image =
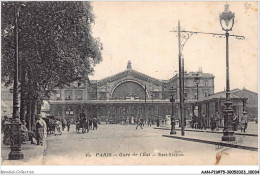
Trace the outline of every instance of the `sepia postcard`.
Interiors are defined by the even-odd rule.
[[[8,165],[184,165],[219,165],[258,165],[258,1],[197,1],[155,1],[151,2],[141,1],[105,1],[1,1],[1,154],[1,163],[4,167]],[[244,169],[222,172],[228,174],[259,174],[259,169]],[[215,173],[205,169],[201,174]],[[33,174],[32,172],[21,171],[20,173]],[[5,174],[11,173],[4,169]]]

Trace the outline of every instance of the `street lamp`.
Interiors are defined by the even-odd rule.
[[[11,147],[11,151],[8,156],[9,160],[19,160],[24,158],[24,156],[22,152],[21,151],[21,122],[19,116],[19,111],[18,88],[18,62],[19,58],[18,47],[18,24],[19,10],[15,2],[14,1],[15,19],[15,34],[14,32],[15,40],[15,49],[14,68],[14,75],[13,94],[13,114],[10,126],[11,128],[11,144],[10,149]]]
[[[171,99],[170,100],[172,104],[172,108],[171,121],[171,129],[170,134],[173,135],[171,134],[176,134],[175,127],[175,120],[173,112],[173,104],[175,100],[174,99],[174,94],[173,93],[174,89],[172,86],[170,90],[171,92]]]
[[[226,39],[226,102],[224,103],[226,107],[223,112],[224,112],[224,128],[223,132],[222,141],[235,141],[234,130],[232,123],[233,117],[233,111],[231,107],[232,103],[230,97],[230,92],[229,73],[229,51],[228,44],[229,32],[227,31],[232,31],[232,29],[234,24],[234,20],[235,14],[230,11],[229,10],[229,6],[227,3],[225,6],[225,11],[220,14],[220,22],[222,29],[223,30],[227,32],[225,33]]]
[[[196,84],[197,90],[197,102],[198,100],[199,95],[198,90],[198,86],[200,82],[200,78],[198,74],[197,73],[194,79],[194,83]]]

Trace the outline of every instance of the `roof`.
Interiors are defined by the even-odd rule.
[[[216,98],[226,98],[226,92],[224,91],[220,92],[218,92],[207,97],[204,97],[203,100],[206,100]],[[240,98],[240,97],[231,93],[230,96],[230,98]]]
[[[110,76],[107,77],[97,81],[97,84],[102,85],[100,84],[104,84],[108,82],[114,81],[123,77],[127,76],[131,75],[129,76],[135,76],[133,77],[137,76],[138,78],[145,79],[148,81],[153,81],[153,82],[158,84],[162,84],[162,81],[160,80],[149,76],[134,70],[130,68],[127,69],[127,70],[120,72],[114,75]]]
[[[242,97],[238,95],[234,95],[234,93],[237,93],[242,92],[243,94],[243,90],[244,91],[255,94],[256,96],[257,94],[258,93],[245,89],[244,87],[242,90],[238,88],[234,88],[236,89],[230,90],[231,96],[235,96],[239,98],[240,98]],[[225,95],[226,91],[221,91],[214,94],[224,93]]]
[[[197,76],[198,74],[199,77],[208,78],[215,78],[215,76],[214,75],[209,73],[195,72],[184,72],[184,78],[193,78]],[[173,76],[170,80],[173,80],[179,77],[179,73],[177,73],[177,74]]]

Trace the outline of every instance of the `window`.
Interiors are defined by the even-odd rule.
[[[106,100],[106,92],[100,92],[100,99],[104,100],[105,98]]]
[[[56,91],[55,95],[56,99],[56,100],[60,100],[61,98],[61,91]]]
[[[76,91],[76,99],[78,100],[82,100],[83,94],[83,92],[81,91]]]
[[[71,100],[72,92],[73,91],[67,91],[65,92],[66,96],[65,94],[65,100]]]
[[[204,85],[207,86],[208,86],[208,80],[204,80]]]
[[[159,92],[154,92],[153,95],[153,99],[158,99],[159,97]]]
[[[209,91],[208,90],[204,90],[204,97],[210,96],[209,95]]]
[[[188,96],[186,91],[185,93],[184,91],[184,98],[187,99],[187,95]]]
[[[96,100],[97,98],[97,97],[96,93],[90,93],[89,97],[91,101],[92,100]]]
[[[78,87],[82,86],[81,85],[80,81],[79,83],[78,81]]]
[[[77,100],[82,100],[82,94],[80,93],[81,94],[77,94]]]
[[[56,100],[60,100],[61,99],[61,95],[62,94],[58,93],[56,95]]]
[[[66,94],[66,100],[71,100],[71,94]]]
[[[194,99],[197,99],[197,92],[195,92],[193,93]]]

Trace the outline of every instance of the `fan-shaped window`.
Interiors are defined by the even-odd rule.
[[[143,87],[137,83],[133,82],[127,82],[123,83],[118,86],[117,86],[112,95],[112,99],[144,99],[145,97],[145,91]]]

